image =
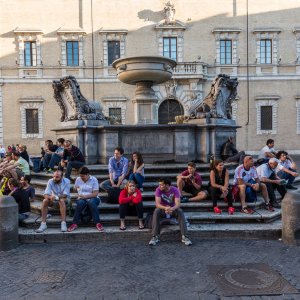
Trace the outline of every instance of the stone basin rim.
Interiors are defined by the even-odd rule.
[[[119,64],[127,62],[128,63],[168,63],[173,68],[177,65],[176,61],[173,60],[163,56],[148,56],[142,55],[144,56],[136,56],[126,57],[120,58],[114,61],[112,64],[113,67],[116,68],[120,65]]]

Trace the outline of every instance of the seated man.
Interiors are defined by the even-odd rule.
[[[297,170],[297,166],[296,164],[288,154],[286,151],[279,151],[277,154],[277,158],[279,161],[278,166],[276,170],[277,172],[277,176],[282,179],[285,179],[287,182],[286,188],[289,189],[298,189],[292,185],[295,179],[298,175]]]
[[[58,146],[53,144],[53,141],[51,140],[46,140],[45,143],[44,154],[41,161],[43,171],[47,172],[46,171],[48,170],[48,166],[51,159],[53,152],[54,154],[58,147]]]
[[[44,193],[44,198],[41,209],[42,213],[42,221],[40,227],[35,231],[38,233],[42,233],[47,229],[46,220],[47,215],[48,211],[48,206],[54,205],[59,206],[60,210],[61,218],[62,222],[61,223],[61,232],[67,232],[66,219],[66,203],[70,197],[70,180],[66,178],[63,178],[63,173],[59,170],[53,173],[53,179],[48,180],[47,186]]]
[[[186,197],[181,196],[181,203],[182,203],[190,201],[199,201],[203,200],[207,197],[207,193],[205,191],[201,191],[202,179],[199,173],[196,172],[196,164],[193,162],[189,162],[188,165],[187,170],[183,171],[180,175],[177,176],[177,186],[181,195],[182,195],[182,191],[184,191],[193,195],[193,197],[189,199]]]
[[[257,168],[257,172],[259,177],[262,182],[264,182],[267,188],[269,198],[271,203],[273,207],[278,208],[282,206],[277,202],[275,194],[275,189],[277,189],[282,198],[283,199],[286,193],[286,189],[283,181],[286,181],[281,179],[276,175],[275,171],[278,165],[278,160],[275,158],[271,158],[268,162],[263,164],[258,167]],[[281,170],[283,167],[278,166]]]
[[[28,195],[25,190],[24,190],[20,187],[20,183],[17,179],[11,178],[8,181],[8,186],[10,190],[10,191],[9,195],[13,197],[18,205],[19,221],[21,222],[28,218],[30,213],[31,208],[30,205],[30,200]]]
[[[6,177],[18,179],[18,176],[16,172],[15,162],[13,159],[11,151],[10,153],[9,151],[6,155],[5,159],[0,164],[0,175]]]
[[[241,212],[248,214],[253,214],[254,211],[251,208],[247,207],[246,200],[246,193],[256,193],[261,190],[265,203],[265,208],[270,211],[274,210],[268,198],[268,192],[265,184],[260,182],[256,169],[254,166],[254,159],[250,156],[245,156],[243,164],[237,167],[235,171],[234,180],[233,184],[237,187],[239,192],[239,196],[242,206]]]
[[[268,139],[265,146],[261,149],[258,155],[258,159],[264,159],[264,162],[266,162],[271,158],[276,157],[276,152],[274,148],[274,140],[272,139]]]
[[[49,160],[49,162],[45,162],[45,166],[46,164],[48,167],[47,173],[53,173],[54,166],[59,165],[59,164],[63,157],[64,149],[64,145],[65,139],[63,138],[58,138],[56,144],[57,148],[54,153],[52,153],[51,157],[49,156],[45,157],[44,160],[44,161]]]
[[[238,152],[238,151],[235,147],[233,141],[233,137],[230,136],[226,142],[221,146],[221,159],[225,162],[236,162],[241,164],[243,163],[243,159],[245,155],[245,153],[244,151]]]
[[[73,168],[78,169],[84,166],[85,162],[84,156],[78,147],[74,146],[70,140],[66,140],[64,143],[64,150],[62,159],[60,164],[62,168],[66,167],[65,177],[69,179],[70,179],[71,173]]]
[[[121,188],[121,186],[128,172],[128,160],[127,158],[123,156],[124,152],[124,149],[120,147],[116,147],[114,150],[114,156],[109,159],[108,167],[109,175],[109,179],[102,182],[100,185],[101,188],[106,191],[115,187],[117,188]]]
[[[13,152],[12,154],[12,158],[14,161],[14,163],[9,165],[5,167],[4,171],[9,171],[14,178],[15,178],[15,176],[14,172],[18,173],[17,174],[17,177],[20,178],[25,175],[30,175],[30,168],[28,162],[24,159],[22,158],[18,152]]]
[[[77,229],[81,216],[83,210],[87,207],[92,216],[93,220],[96,225],[96,229],[102,233],[105,230],[100,222],[98,207],[100,200],[98,196],[99,190],[99,185],[98,181],[96,177],[90,175],[90,170],[86,167],[82,167],[79,172],[79,176],[76,180],[74,188],[78,193],[77,204],[72,223],[70,227],[68,228],[68,232],[71,232]]]
[[[156,207],[153,214],[152,225],[152,237],[149,243],[149,245],[155,246],[159,241],[160,227],[160,222],[162,218],[169,218],[174,217],[178,220],[181,234],[182,237],[181,240],[185,245],[191,245],[192,243],[187,236],[187,229],[186,220],[183,212],[180,206],[180,194],[179,190],[171,185],[171,179],[159,179],[159,186],[156,190],[155,195],[155,199]]]
[[[20,152],[20,157],[21,157],[27,161],[29,165],[30,159],[29,155],[27,151],[27,146],[25,145],[19,144],[18,149],[19,154]]]

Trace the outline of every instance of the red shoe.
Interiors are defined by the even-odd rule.
[[[223,212],[217,207],[218,206],[214,207],[214,213],[216,214],[220,214]]]
[[[101,232],[105,231],[104,230],[104,228],[101,223],[97,223],[96,225],[96,229]]]
[[[241,209],[241,212],[247,214],[253,214],[254,212],[251,208],[247,207],[245,207]]]
[[[235,211],[234,207],[229,207],[228,209],[228,213],[229,215],[233,215]]]
[[[66,230],[69,232],[71,232],[77,229],[78,228],[77,224],[73,224],[75,223],[71,224],[69,228]]]

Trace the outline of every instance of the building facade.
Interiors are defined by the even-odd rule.
[[[133,98],[135,87],[119,82],[111,65],[115,59],[128,56],[161,55],[178,61],[171,81],[153,87],[158,100],[155,113],[158,124],[174,121],[174,115],[189,114],[190,110],[199,104],[209,91],[213,79],[221,72],[239,79],[238,96],[232,105],[234,118],[240,127],[237,136],[237,147],[255,153],[264,146],[267,138],[274,138],[277,149],[285,149],[293,153],[300,153],[300,5],[298,0],[281,1],[277,0],[222,0],[175,0],[171,1],[161,0],[65,0],[41,1],[29,0],[1,0],[0,5],[0,142],[6,145],[17,142],[27,145],[30,153],[38,153],[45,139],[55,139],[52,129],[59,126],[60,110],[53,97],[52,81],[68,75],[75,75],[80,85],[82,93],[87,99],[101,102],[105,116],[113,116],[122,124],[134,124]]]

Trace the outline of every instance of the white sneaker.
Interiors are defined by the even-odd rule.
[[[47,228],[47,224],[43,222],[42,222],[40,226],[36,231],[36,233],[40,233],[44,232]]]
[[[153,246],[157,245],[157,244],[159,241],[159,237],[157,236],[153,236],[149,242],[149,245]]]
[[[187,237],[183,235],[182,237],[182,241],[181,239],[182,243],[183,243],[187,246],[193,245],[192,244],[191,240]]]
[[[62,221],[61,224],[61,231],[63,232],[67,232],[67,226],[65,221]]]

